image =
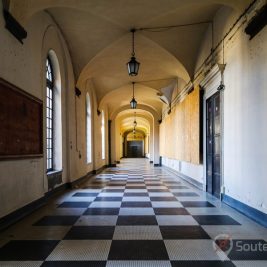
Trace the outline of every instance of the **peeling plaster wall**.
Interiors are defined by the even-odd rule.
[[[181,161],[174,159],[173,159],[166,157],[162,157],[162,164],[167,167],[172,169],[178,173],[195,180],[201,184],[203,184],[204,183],[203,178],[203,165],[191,164],[193,163]]]
[[[63,38],[51,19],[46,13],[40,13],[33,17],[25,26],[29,35],[22,46],[4,27],[4,20],[1,12],[0,19],[0,34],[1,38],[0,55],[1,60],[0,73],[0,77],[10,82],[29,93],[44,101],[44,112],[45,110],[45,61],[50,48],[56,53],[59,64],[61,79],[62,141],[62,155],[63,183],[67,182],[69,177],[68,158],[68,146],[67,142],[68,134],[67,128],[68,126],[67,121],[71,122],[67,108],[68,94],[68,90],[73,87],[73,80],[71,62]],[[1,217],[43,196],[48,190],[46,171],[46,155],[42,158],[30,159],[8,160],[0,162],[0,201],[1,205],[0,212]],[[45,145],[45,120],[43,120],[44,138]],[[2,7],[2,2],[0,2],[0,10]]]
[[[0,34],[1,38],[0,55],[1,60],[0,69],[0,77],[6,80],[38,98],[43,100],[43,128],[44,158],[10,160],[0,161],[0,218],[44,196],[48,189],[46,169],[46,124],[45,120],[46,96],[46,92],[45,63],[47,55],[50,50],[54,51],[58,59],[61,78],[61,100],[62,122],[62,160],[63,180],[62,184],[74,181],[84,176],[89,172],[100,168],[105,165],[108,159],[107,150],[108,127],[107,121],[108,115],[105,107],[106,155],[104,160],[102,160],[101,153],[101,116],[97,116],[97,105],[94,86],[90,80],[81,88],[82,94],[77,100],[77,126],[78,140],[76,149],[75,95],[74,91],[75,85],[72,64],[67,45],[62,35],[50,16],[45,12],[41,12],[33,16],[25,25],[28,34],[23,46],[4,28],[5,23],[1,12],[0,18]],[[85,100],[86,92],[89,92],[92,102],[92,163],[87,165],[86,158],[85,111]],[[2,2],[0,2],[0,9],[2,9]]]
[[[222,194],[224,189],[226,194],[235,199],[245,204],[261,211],[267,214],[267,197],[266,192],[267,184],[266,173],[267,145],[266,137],[267,135],[267,92],[266,88],[267,80],[267,26],[255,37],[251,41],[244,31],[246,24],[243,24],[236,32],[230,41],[225,43],[225,60],[226,64],[225,77],[225,84],[226,88],[223,94],[224,109],[223,116],[224,123],[223,132],[224,143],[223,150],[223,163]],[[214,29],[215,45],[219,42],[235,21],[241,14],[227,7],[222,7],[217,13],[214,19]],[[163,164],[204,184],[204,188],[206,183],[205,166],[198,166],[165,157],[162,160]],[[207,30],[206,34],[200,47],[198,59],[196,65],[196,71],[211,50],[211,41],[210,30]],[[222,64],[222,52],[219,53],[218,62]]]
[[[251,41],[244,31],[246,24],[241,26],[230,41],[225,42],[225,60],[226,64],[225,76],[224,107],[224,124],[223,133],[224,137],[223,156],[224,168],[223,166],[225,194],[237,200],[263,212],[267,213],[267,197],[266,192],[267,184],[266,173],[267,143],[266,139],[267,133],[267,92],[266,88],[267,80],[267,26],[256,36]],[[215,20],[215,34],[217,42],[221,38],[233,22],[239,15],[224,8],[217,13]],[[205,39],[199,57],[201,59],[206,57],[208,52],[208,41]]]

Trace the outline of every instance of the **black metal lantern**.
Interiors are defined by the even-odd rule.
[[[131,29],[132,35],[132,55],[131,59],[127,64],[128,70],[128,74],[131,76],[137,76],[138,74],[138,72],[140,64],[137,60],[136,62],[135,54],[134,45],[134,34],[136,30],[135,29]]]
[[[135,82],[132,82],[133,86],[133,97],[130,103],[131,109],[136,109],[137,105],[137,101],[135,100],[134,93],[134,86]]]
[[[133,121],[134,129],[137,125],[136,116],[136,112],[134,112],[134,123]]]
[[[136,109],[137,105],[137,100],[136,102],[135,98],[133,98],[130,103],[132,109]]]

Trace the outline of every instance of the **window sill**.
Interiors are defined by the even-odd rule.
[[[50,176],[62,173],[64,171],[62,170],[52,170],[48,172],[47,171],[47,176]]]
[[[58,185],[62,183],[62,170],[52,170],[54,171],[49,171],[47,174],[48,186],[48,190],[53,189],[54,189],[56,185]]]

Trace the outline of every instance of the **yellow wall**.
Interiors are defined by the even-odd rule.
[[[187,95],[185,99],[172,108],[171,114],[167,115],[162,122],[160,126],[160,155],[166,157],[183,161],[190,162],[196,164],[200,164],[199,138],[200,130],[199,105],[199,87],[196,87],[194,91],[191,94]]]

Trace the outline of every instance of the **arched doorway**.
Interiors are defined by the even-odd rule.
[[[140,158],[145,157],[146,151],[145,140],[146,136],[144,132],[140,131],[134,131],[136,132],[131,131],[131,132],[126,133],[123,140],[124,140],[123,148],[124,146],[123,156],[129,158]]]

